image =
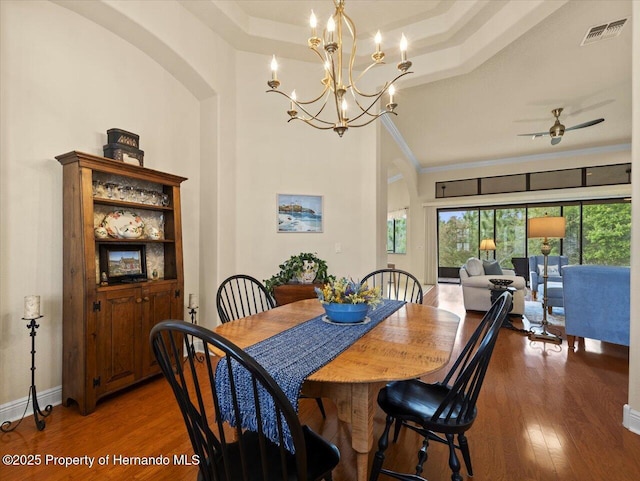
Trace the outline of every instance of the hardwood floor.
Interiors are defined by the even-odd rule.
[[[640,478],[640,436],[630,432],[622,426],[622,409],[628,398],[628,348],[588,340],[575,352],[567,352],[566,342],[559,346],[530,341],[518,332],[502,328],[478,405],[478,419],[468,434],[475,475],[474,480],[561,481],[598,481],[609,479],[634,481]],[[0,480],[11,480],[196,480],[197,467],[178,464],[174,458],[191,454],[190,444],[177,406],[164,379],[160,378],[100,402],[94,413],[83,418],[76,408],[55,407],[44,431],[37,432],[31,418],[26,418],[16,432],[0,435],[0,454],[29,454],[40,466],[0,466]],[[342,458],[334,474],[334,481],[349,481],[355,478],[355,458],[350,447],[350,435],[346,426],[336,421],[335,408],[329,400],[324,401],[328,418],[323,421],[313,399],[301,401],[301,420],[339,446]],[[425,295],[425,303],[455,312],[461,317],[458,346],[462,345],[481,317],[476,313],[466,313],[462,305],[460,286],[439,284]],[[389,447],[386,464],[397,468],[413,466],[420,442],[414,434],[404,431],[397,445]],[[447,446],[431,443],[424,476],[431,481],[450,480]],[[65,467],[53,464],[65,457],[95,458],[92,468],[85,465]],[[165,462],[162,466],[125,465],[125,461],[135,461],[135,457]],[[384,418],[378,413],[374,432],[379,436]],[[97,463],[108,457],[103,467]],[[441,378],[440,372],[432,380]]]

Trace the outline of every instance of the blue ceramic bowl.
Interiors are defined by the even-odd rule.
[[[367,314],[369,309],[368,304],[344,304],[330,303],[328,304],[323,304],[328,319],[334,322],[341,323],[355,323],[363,321]]]

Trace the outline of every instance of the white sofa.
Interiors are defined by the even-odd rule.
[[[526,284],[525,278],[520,276],[516,276],[514,271],[509,269],[502,269],[502,274],[485,274],[482,262],[476,258],[471,258],[460,269],[460,278],[463,294],[464,305],[466,310],[487,312],[491,306],[491,292],[490,288],[492,285],[489,279],[508,279],[514,281],[508,286],[517,289],[513,295],[513,307],[511,314],[523,316],[524,312],[524,303]]]

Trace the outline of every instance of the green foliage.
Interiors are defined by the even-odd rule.
[[[406,218],[398,218],[396,219],[389,219],[387,222],[387,252],[398,254],[406,254],[407,232],[407,222]]]
[[[281,271],[264,281],[266,289],[272,294],[274,287],[292,282],[302,273],[304,266],[304,261],[314,261],[318,269],[313,283],[324,283],[335,280],[335,276],[329,275],[327,271],[327,265],[325,261],[317,257],[316,253],[302,253],[292,256],[282,264],[278,265]]]
[[[614,204],[597,204],[585,206],[583,212],[583,263],[588,264],[617,265],[630,265],[631,224],[631,204],[612,203]]]
[[[477,257],[479,244],[478,237],[478,210],[468,210],[453,213],[447,220],[439,220],[439,252],[440,266],[455,267],[459,267],[463,265],[469,257]]]
[[[555,216],[564,215],[566,222],[566,233],[563,239],[548,239],[552,248],[551,255],[559,255],[562,246],[562,255],[568,256],[570,264],[630,265],[631,225],[631,204],[626,202],[614,202],[588,203],[562,206],[562,212],[560,205],[536,207],[510,207],[490,209],[472,209],[439,213],[439,267],[458,267],[465,263],[469,256],[478,256],[479,240],[494,237],[497,245],[496,257],[503,267],[510,267],[511,257],[521,257],[525,255],[525,244],[527,255],[535,255],[540,253],[542,239],[525,237],[526,222],[525,212],[529,219],[546,215]]]

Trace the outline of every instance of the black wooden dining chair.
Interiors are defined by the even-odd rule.
[[[223,337],[203,327],[182,321],[169,320],[158,323],[151,331],[150,340],[153,351],[163,373],[170,385],[181,411],[194,452],[198,459],[199,481],[301,481],[330,480],[332,471],[339,462],[340,456],[338,449],[306,426],[302,426],[289,400],[275,381],[250,355]],[[239,426],[232,427],[222,421],[220,406],[225,404],[231,407],[232,419],[241,419],[240,405],[250,405],[258,427],[252,432]],[[234,382],[238,371],[243,369],[249,372],[251,392],[240,392]],[[198,361],[193,351],[189,348],[191,335],[203,342],[204,350],[204,363]],[[215,379],[218,361],[228,372],[227,382],[217,386]],[[286,449],[284,440],[290,432],[292,446]],[[262,422],[268,418],[274,419],[273,423]]]
[[[473,476],[471,460],[468,443],[465,433],[470,429],[477,415],[476,404],[502,323],[508,314],[513,299],[509,292],[504,292],[493,304],[471,336],[448,373],[441,382],[430,384],[417,379],[391,382],[378,393],[378,404],[387,415],[384,431],[379,441],[371,472],[370,481],[376,481],[381,473],[398,479],[415,481],[424,479],[421,475],[426,460],[429,441],[435,441],[449,445],[449,465],[452,471],[451,480],[462,481],[460,473],[460,463],[455,450],[461,450],[468,476]],[[418,452],[418,463],[415,468],[415,475],[383,468],[390,428],[395,421],[394,443],[403,426],[423,436],[423,443]],[[457,445],[454,437],[457,433]]]
[[[243,274],[237,274],[229,277],[222,282],[218,289],[216,297],[216,305],[221,322],[224,323],[237,319],[269,310],[277,306],[275,301],[266,288],[261,282],[251,276]],[[323,402],[321,398],[314,398],[322,415],[323,419],[326,419],[326,413]],[[309,398],[305,395],[302,395],[303,398]]]
[[[423,294],[422,287],[418,279],[410,273],[403,270],[390,268],[384,268],[372,272],[366,275],[361,281],[362,283],[366,282],[370,288],[380,287],[382,297],[387,299],[402,300],[414,303],[422,303]]]
[[[244,317],[271,309],[275,307],[275,301],[261,282],[251,276],[243,274],[237,274],[229,277],[222,282],[218,289],[216,297],[216,304],[219,316],[222,323]]]

